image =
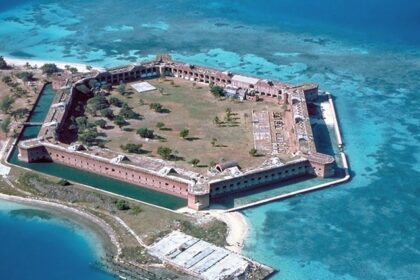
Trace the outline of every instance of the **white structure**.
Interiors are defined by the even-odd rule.
[[[251,261],[237,254],[223,248],[218,247],[200,239],[190,236],[178,231],[174,231],[150,246],[148,250],[150,254],[160,259],[169,264],[201,279],[211,280],[234,279],[247,279],[245,275],[250,271]]]
[[[140,82],[131,85],[137,92],[142,93],[140,92],[145,92],[155,90],[157,89],[154,86],[147,82]]]

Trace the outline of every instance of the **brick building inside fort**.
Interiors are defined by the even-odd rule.
[[[110,177],[130,183],[187,199],[189,208],[200,210],[209,206],[211,199],[247,190],[274,184],[293,178],[309,175],[328,177],[334,175],[335,163],[332,156],[317,152],[310,122],[307,103],[318,98],[318,85],[314,84],[294,85],[224,72],[204,67],[172,61],[169,57],[159,57],[156,61],[114,68],[68,79],[62,76],[57,76],[52,83],[57,88],[61,88],[56,99],[56,103],[52,105],[37,138],[21,141],[19,145],[19,158],[25,162],[51,161]],[[275,114],[266,112],[253,114],[255,148],[271,155],[261,166],[246,170],[241,170],[232,162],[218,164],[215,172],[204,175],[176,167],[171,162],[145,156],[134,156],[96,147],[87,147],[77,143],[67,144],[60,142],[60,135],[74,97],[82,92],[88,91],[91,80],[116,84],[153,78],[164,75],[199,83],[214,84],[238,93],[245,102],[252,102],[258,99],[278,104],[287,108],[286,113],[281,118]],[[293,155],[293,160],[282,162],[275,156],[286,146],[287,152]],[[283,138],[280,130],[287,130],[289,137]],[[259,139],[259,135],[267,136]]]

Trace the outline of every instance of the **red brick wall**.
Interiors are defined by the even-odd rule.
[[[48,152],[52,160],[55,162],[80,169],[90,172],[110,177],[130,183],[155,190],[161,192],[163,192],[183,198],[187,198],[187,192],[188,188],[187,184],[167,178],[162,177],[138,170],[135,168],[131,168],[126,165],[124,166],[112,163],[106,160],[96,159],[78,152],[63,151],[60,149],[56,149],[52,147],[47,147]]]

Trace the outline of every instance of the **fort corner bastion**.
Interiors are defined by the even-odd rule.
[[[109,177],[133,184],[187,199],[189,208],[201,210],[209,206],[211,199],[228,195],[233,193],[267,186],[290,179],[307,175],[313,175],[324,178],[332,176],[336,170],[334,157],[318,152],[314,140],[307,104],[318,99],[318,84],[294,85],[224,72],[205,67],[174,61],[168,56],[159,56],[156,60],[139,64],[119,67],[85,74],[67,75],[63,74],[53,77],[53,86],[60,89],[40,131],[36,138],[19,142],[19,159],[26,162],[50,161]],[[270,157],[258,166],[244,170],[239,169],[234,161],[221,162],[206,174],[201,174],[175,166],[173,162],[149,157],[145,155],[129,155],[98,147],[90,147],[77,143],[66,144],[60,141],[60,135],[65,131],[64,124],[76,95],[88,93],[91,85],[97,82],[105,82],[115,84],[149,79],[163,75],[198,83],[218,85],[228,92],[233,92],[244,102],[254,102],[261,100],[274,103],[286,109],[281,117],[272,112],[253,112],[252,120],[254,125],[253,135],[255,148],[266,152]],[[276,157],[283,147],[287,147],[287,152],[292,158],[286,162]],[[286,131],[287,137],[280,137],[280,131]]]

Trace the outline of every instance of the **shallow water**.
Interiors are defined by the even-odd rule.
[[[245,211],[253,230],[245,245],[245,254],[281,270],[273,279],[416,279],[420,273],[420,262],[418,233],[420,214],[418,205],[420,169],[419,135],[420,119],[420,31],[420,1],[395,2],[390,0],[346,1],[321,0],[281,1],[147,1],[135,2],[123,0],[116,5],[114,1],[68,1],[25,1],[4,10],[0,17],[0,53],[7,55],[85,62],[96,66],[106,66],[138,61],[156,53],[169,52],[177,59],[259,76],[293,82],[314,81],[320,83],[322,89],[334,94],[353,177],[352,181],[343,185]]]

